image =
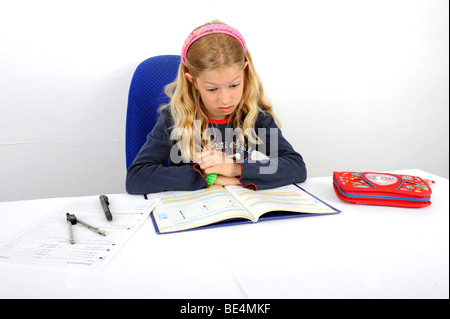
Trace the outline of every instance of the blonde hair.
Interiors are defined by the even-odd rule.
[[[181,155],[185,160],[192,161],[197,151],[194,141],[201,141],[201,149],[210,149],[210,141],[202,139],[201,134],[208,126],[207,114],[201,100],[200,94],[193,83],[186,79],[185,73],[190,73],[195,80],[204,71],[218,70],[224,68],[238,68],[244,71],[244,86],[241,101],[231,116],[230,121],[233,127],[245,135],[238,136],[244,145],[244,136],[254,143],[259,143],[253,128],[260,112],[269,113],[278,123],[278,119],[274,113],[271,105],[265,96],[261,80],[255,70],[251,56],[248,49],[245,54],[240,42],[229,35],[216,33],[197,39],[190,47],[187,53],[186,66],[181,62],[174,82],[167,85],[165,89],[166,95],[170,98],[170,102],[161,108],[169,108],[174,122],[173,128],[182,128],[184,135],[176,137],[180,147]],[[194,129],[194,121],[200,121],[202,127]],[[216,20],[195,29],[211,24],[225,24]]]

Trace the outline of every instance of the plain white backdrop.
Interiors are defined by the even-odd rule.
[[[115,1],[81,0],[0,0],[0,201],[53,197],[104,194],[125,192],[125,122],[129,86],[134,70],[141,61],[159,54],[179,54],[184,40],[196,26],[217,18],[238,29],[244,36],[268,95],[282,123],[283,133],[305,159],[310,177],[331,175],[336,170],[377,171],[417,168],[448,178],[449,170],[449,2],[445,0],[313,0],[303,1],[229,0],[225,1],[197,0],[148,1],[140,0]]]

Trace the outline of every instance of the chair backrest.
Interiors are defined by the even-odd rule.
[[[179,55],[162,55],[149,58],[141,63],[136,69],[132,78],[129,92],[126,125],[126,165],[127,169],[131,165],[140,149],[145,142],[147,136],[156,123],[159,115],[157,109],[163,104],[167,103],[168,99],[164,93],[164,87],[175,80],[181,59]]]

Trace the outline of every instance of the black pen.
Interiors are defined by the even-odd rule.
[[[99,198],[102,206],[105,213],[106,219],[109,221],[113,220],[112,219],[112,215],[109,209],[109,204],[108,197],[105,195],[100,195]]]

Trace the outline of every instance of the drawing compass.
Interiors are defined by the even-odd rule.
[[[106,233],[103,231],[76,218],[77,217],[73,214],[66,213],[66,216],[69,227],[70,239],[70,243],[73,244],[74,244],[74,240],[73,235],[72,225],[79,223],[84,226],[93,231],[96,232],[101,235],[106,236]]]

